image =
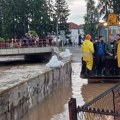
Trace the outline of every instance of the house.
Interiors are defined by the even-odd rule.
[[[84,37],[84,24],[80,24],[79,27],[79,33],[83,39]]]
[[[79,35],[84,35],[83,26],[84,25],[78,25],[72,22],[68,23],[69,25],[69,29],[71,33],[70,35],[72,40],[72,42],[78,43],[79,39]]]

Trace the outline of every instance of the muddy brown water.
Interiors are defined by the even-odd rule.
[[[112,83],[103,83],[95,84],[97,83],[92,84],[88,84],[88,81],[85,79],[81,79],[79,76],[81,66],[80,63],[73,63],[72,66],[73,71],[72,74],[72,83],[70,84],[71,83],[66,84],[59,88],[55,91],[48,97],[42,102],[30,111],[22,120],[69,120],[68,106],[68,102],[71,97],[73,97],[77,99],[77,105],[81,105],[80,106],[87,102],[88,102],[93,99],[100,94],[106,90],[110,88],[116,84]]]
[[[83,105],[83,104],[88,102],[93,99],[100,94],[106,90],[110,88],[116,84],[112,83],[101,83],[95,84],[97,83],[89,84],[87,79],[82,79],[79,77],[80,73],[81,65],[80,63],[72,63],[72,82],[70,83],[65,84],[59,88],[57,89],[43,101],[36,106],[31,110],[30,110],[28,114],[26,114],[22,120],[69,120],[68,106],[68,102],[72,96],[73,97],[76,98],[77,102],[77,105]],[[0,71],[0,73],[4,72],[4,71],[9,69],[13,66],[9,65],[11,66],[1,66]],[[28,65],[23,65],[26,66]]]

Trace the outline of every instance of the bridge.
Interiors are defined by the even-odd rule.
[[[53,45],[52,47],[47,44],[43,45],[45,44],[34,45],[18,46],[14,47],[13,45],[11,48],[10,44],[6,43],[5,43],[1,45],[0,43],[0,46],[3,46],[1,47],[0,48],[0,56],[17,56],[24,55],[25,60],[36,60],[34,59],[39,60],[49,60],[50,56],[51,57],[53,49]]]
[[[0,56],[8,56],[21,55],[30,55],[31,53],[31,55],[43,53],[51,53],[52,51],[52,47],[48,47],[50,46],[46,47],[35,47],[31,48],[33,47],[23,48],[14,48],[6,49],[8,48],[0,49]]]

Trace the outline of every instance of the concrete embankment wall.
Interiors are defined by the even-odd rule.
[[[66,61],[64,67],[53,69],[47,71],[42,74],[39,75],[24,82],[16,86],[14,86],[9,89],[7,89],[1,92],[0,95],[0,120],[21,120],[22,117],[32,108],[38,104],[38,103],[43,101],[47,96],[64,82],[66,81],[70,81],[71,79],[71,63],[70,61]]]

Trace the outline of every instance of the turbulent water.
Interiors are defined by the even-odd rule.
[[[54,92],[52,94],[36,107],[29,112],[23,119],[24,120],[69,120],[68,105],[68,101],[69,101],[71,97],[73,97],[77,99],[77,104],[81,106],[82,105],[86,102],[90,101],[91,100],[107,89],[115,85],[113,84],[106,84],[102,83],[98,84],[88,84],[88,83],[87,79],[81,79],[79,76],[80,71],[81,67],[80,63],[73,63],[72,66],[75,66],[71,68],[73,68],[72,77],[72,81],[71,85],[70,83],[64,85],[58,89]]]
[[[79,63],[72,63],[72,82],[65,84],[59,88],[55,91],[42,102],[30,111],[29,112],[22,120],[69,120],[68,105],[68,101],[69,101],[71,97],[73,97],[77,99],[77,105],[81,106],[82,105],[87,102],[88,102],[109,88],[115,85],[111,83],[88,84],[88,80],[86,79],[82,79],[78,76],[80,76],[81,64]],[[39,69],[43,68],[46,69],[48,68],[45,68],[45,64],[33,64],[35,65],[30,64],[26,64],[24,65],[19,65],[11,66],[13,65],[1,66],[0,69],[0,86],[5,86],[6,89],[7,85],[7,82],[10,82],[7,80],[11,80],[13,77],[17,79],[17,84],[19,79],[19,81],[24,80],[21,78],[25,78],[31,75],[35,75],[40,73],[37,72],[43,72]],[[2,90],[4,87],[2,88],[0,87]],[[24,72],[23,70],[24,68]],[[9,85],[8,86],[9,88]]]
[[[80,77],[81,63],[79,63],[81,59],[82,53],[81,55],[81,51],[79,47],[70,47],[67,49],[70,49],[74,55],[72,59],[72,60],[77,63],[72,63],[72,82],[65,84],[59,88],[50,95],[43,101],[38,105],[31,110],[29,112],[22,120],[69,120],[68,106],[68,102],[72,96],[73,97],[76,98],[77,102],[77,105],[81,106],[82,105],[88,102],[93,99],[101,93],[113,86],[116,85],[112,83],[108,83],[88,84],[88,80],[86,79],[81,79]],[[8,83],[12,81],[13,84],[12,85],[16,84],[20,84],[18,83],[25,80],[23,79],[30,77],[34,75],[36,76],[37,74],[42,73],[43,69],[46,70],[45,64],[28,64],[16,65],[10,64],[12,65],[0,65],[0,90],[3,90],[9,87],[11,87],[11,84],[9,85]],[[23,60],[23,57],[0,57],[0,63],[3,63],[3,61],[7,61],[6,64],[8,61],[15,60]],[[13,77],[14,75],[14,79],[13,81]]]

